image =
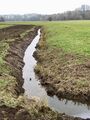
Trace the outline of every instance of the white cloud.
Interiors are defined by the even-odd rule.
[[[78,7],[83,4],[89,4],[90,6],[90,0],[1,0],[0,3],[0,14],[10,14],[12,13],[17,14],[32,13],[36,13],[47,14],[58,13],[63,12],[68,10],[72,10]]]

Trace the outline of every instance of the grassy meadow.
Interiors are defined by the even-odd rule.
[[[13,24],[27,24],[27,25],[29,24],[40,25],[44,27],[45,29],[45,33],[47,34],[45,34],[47,45],[52,48],[54,47],[58,48],[62,48],[64,51],[77,53],[86,55],[90,55],[90,48],[89,50],[90,46],[90,21],[59,21],[61,22],[57,21],[55,22],[51,21],[53,22],[49,22],[43,21],[45,22],[20,22],[10,23]]]
[[[47,43],[49,46],[50,47],[62,48],[64,51],[77,53],[86,55],[90,55],[90,21],[77,21],[75,22],[61,22],[51,23],[47,25],[46,32],[46,37]]]

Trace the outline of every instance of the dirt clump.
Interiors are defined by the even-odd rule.
[[[29,112],[24,109],[20,109],[15,115],[15,120],[30,120],[31,118],[30,114],[29,113]]]

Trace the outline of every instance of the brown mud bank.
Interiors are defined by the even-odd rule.
[[[11,120],[85,120],[83,119],[70,117],[64,114],[58,113],[56,113],[49,108],[44,106],[42,106],[38,108],[35,109],[38,111],[31,112],[33,111],[30,112],[26,109],[23,107],[21,107],[17,106],[16,108],[8,107],[4,105],[0,107],[0,120],[6,120],[4,119]]]
[[[24,64],[23,61],[24,52],[29,43],[32,41],[36,34],[38,29],[39,28],[32,25],[16,25],[14,26],[9,27],[1,29],[0,30],[0,101],[4,100],[9,103],[9,98],[11,98],[11,96],[16,97],[24,91],[22,88],[23,81],[22,76],[22,68]]]
[[[22,87],[24,81],[22,77],[22,69],[24,65],[23,61],[24,53],[27,47],[32,41],[35,36],[36,36],[37,32],[37,31],[39,27],[29,26],[25,26],[21,25],[23,26],[15,26],[14,30],[12,31],[17,33],[14,34],[13,32],[14,36],[15,34],[15,38],[13,42],[10,42],[9,47],[10,45],[9,51],[8,49],[8,53],[5,58],[5,59],[7,63],[11,68],[12,69],[11,74],[13,76],[16,78],[18,84],[17,85],[15,89],[17,95],[18,95],[24,92],[24,89]],[[18,28],[23,30],[24,33],[24,31],[29,29],[30,31],[26,33],[24,34],[26,35],[21,35],[21,33],[17,32],[16,31]],[[21,32],[21,30],[19,31]]]
[[[79,102],[90,104],[90,57],[88,57],[81,55],[76,55],[72,53],[68,53],[64,52],[61,48],[54,48],[56,47],[49,48],[46,42],[45,34],[43,34],[39,43],[37,46],[37,50],[34,54],[35,57],[38,62],[37,66],[35,67],[35,71],[38,75],[40,79],[41,84],[46,88],[48,94],[52,96],[55,95],[60,99],[65,98],[71,100],[73,100]]]

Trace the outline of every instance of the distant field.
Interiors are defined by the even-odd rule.
[[[68,21],[62,22],[63,21],[59,22],[17,22],[19,23],[15,22],[14,24],[33,24],[40,25],[44,26],[46,34],[46,38],[47,44],[49,47],[49,48],[53,47],[62,48],[64,51],[77,53],[86,55],[90,55],[90,21]]]
[[[5,23],[0,23],[0,29],[3,28],[10,26],[12,25]]]

